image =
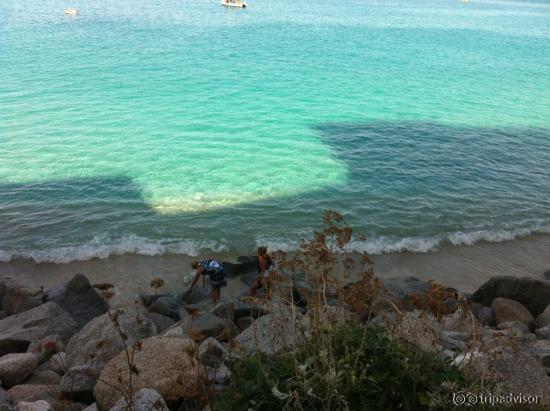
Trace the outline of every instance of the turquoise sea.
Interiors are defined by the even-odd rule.
[[[0,2],[0,262],[19,257],[60,262],[127,253],[154,255],[168,253],[251,252],[259,243],[290,250],[320,224],[324,208],[340,210],[354,227],[368,234],[367,242],[354,242],[353,249],[375,252],[411,250],[426,251],[445,243],[470,244],[480,241],[501,241],[550,230],[550,1],[448,0],[316,0],[250,0],[246,10],[226,9],[216,0],[9,0]],[[76,18],[63,14],[66,7],[77,7],[80,13]]]

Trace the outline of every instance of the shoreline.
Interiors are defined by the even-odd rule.
[[[466,293],[472,292],[490,278],[497,275],[524,276],[543,280],[543,273],[550,268],[550,235],[540,234],[499,243],[481,242],[474,245],[443,245],[437,251],[423,252],[404,252],[374,255],[374,274],[381,278],[402,277],[415,277],[422,280],[432,279]],[[8,262],[0,262],[0,277],[11,277],[22,281],[27,285],[50,287],[61,282],[69,280],[77,271],[84,274],[93,282],[109,282],[115,285],[117,294],[125,296],[126,300],[132,299],[140,293],[150,292],[149,283],[154,278],[159,277],[165,280],[164,291],[172,293],[183,291],[192,273],[190,266],[191,256],[178,254],[168,254],[160,256],[146,256],[131,254],[124,254],[101,259],[96,258],[85,261],[75,261],[67,263],[37,263],[31,260],[19,259]],[[224,252],[201,256],[234,262],[238,256]],[[231,294],[231,283],[226,292]],[[236,287],[238,293],[243,287]]]

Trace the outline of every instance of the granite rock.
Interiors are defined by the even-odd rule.
[[[51,371],[41,371],[35,370],[28,379],[24,381],[25,384],[30,385],[59,385],[61,380],[60,375],[55,372]]]
[[[78,273],[68,282],[49,289],[45,294],[45,300],[54,302],[60,305],[62,309],[68,312],[77,324],[77,329],[80,330],[90,321],[106,312],[106,307],[103,300],[89,281],[83,274]]]
[[[133,399],[133,403],[136,410],[159,411],[169,411],[169,410],[164,400],[160,394],[155,390],[148,388],[143,388],[134,394]],[[126,401],[122,398],[121,398],[110,411],[126,411],[127,407]]]
[[[489,356],[489,365],[495,374],[497,380],[505,384],[508,389],[515,393],[527,393],[533,396],[541,396],[542,406],[546,407],[550,405],[550,379],[540,361],[525,351],[514,352],[510,347],[499,347],[492,351],[499,354]]]
[[[177,322],[174,319],[161,314],[153,313],[149,313],[145,315],[156,325],[159,332],[162,332],[167,329],[171,326]]]
[[[493,300],[491,307],[493,311],[496,323],[498,324],[509,321],[516,321],[522,323],[530,329],[534,319],[529,310],[520,303],[514,300],[498,297]]]
[[[303,316],[298,312],[294,322],[292,316],[284,315],[275,312],[260,317],[252,323],[252,325],[239,334],[234,340],[235,344],[243,350],[248,351],[257,351],[269,354],[275,354],[283,352],[292,348],[295,343],[301,343],[306,341],[309,336],[309,332],[304,324]]]
[[[108,361],[119,353],[124,350],[124,345],[121,337],[116,330],[111,319],[107,313],[103,315],[95,318],[87,324],[76,334],[71,338],[67,345],[66,356],[67,366],[70,368],[81,365],[90,365],[99,373]],[[157,334],[157,329],[156,325],[142,314],[131,310],[117,310],[110,313],[116,316],[121,329],[127,337],[126,343],[129,347],[136,341]]]
[[[135,352],[134,364],[138,371],[138,375],[134,375],[133,385],[137,391],[143,388],[150,388],[155,390],[166,400],[171,402],[180,399],[192,399],[199,395],[202,391],[204,383],[204,373],[202,367],[195,358],[193,352],[196,348],[190,339],[170,338],[156,336],[141,340],[141,349]],[[120,395],[116,388],[120,386],[120,378],[127,385],[128,374],[126,371],[128,366],[125,353],[121,353],[109,361],[104,369],[95,388],[95,398],[100,409],[109,409],[115,405],[119,399]]]
[[[533,316],[537,316],[548,306],[550,299],[550,281],[542,281],[527,277],[497,276],[492,278],[485,283],[470,297],[470,301],[474,302],[478,302],[486,306],[491,306],[494,299],[499,297],[514,300],[522,304],[530,311]]]
[[[36,357],[32,354],[28,353],[12,353],[0,357],[0,380],[5,388],[9,388],[21,383],[30,376],[32,372],[38,365]]]
[[[58,335],[61,341],[65,343],[76,331],[76,324],[70,315],[57,304],[53,302],[49,302],[22,313],[10,316],[0,321],[0,356],[8,353],[19,352],[25,352],[28,348],[31,342],[42,339],[50,335]]]
[[[3,281],[4,288],[2,309],[9,315],[21,313],[41,305],[43,301],[43,292],[42,288],[36,287],[29,287],[12,280]]]
[[[147,308],[151,306],[156,300],[162,297],[172,297],[168,294],[140,294],[139,298],[143,305]]]
[[[163,315],[171,318],[178,322],[181,318],[180,309],[180,302],[175,298],[171,296],[165,296],[159,298],[153,303],[149,306],[149,312]]]

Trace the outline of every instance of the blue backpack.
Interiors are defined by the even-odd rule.
[[[225,279],[225,274],[223,266],[221,262],[216,260],[204,260],[200,263],[205,271],[205,275],[208,275],[213,286],[218,286],[223,284]]]

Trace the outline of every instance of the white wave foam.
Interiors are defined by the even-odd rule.
[[[350,243],[349,250],[355,252],[367,252],[372,255],[387,253],[397,253],[406,251],[417,252],[426,252],[436,250],[442,240],[438,238],[408,237],[399,239],[387,237],[380,237],[361,241],[355,240]]]
[[[413,252],[423,253],[437,250],[443,244],[447,243],[455,246],[464,245],[471,246],[480,242],[504,242],[535,234],[550,234],[550,226],[539,225],[529,228],[521,228],[509,230],[481,230],[469,232],[456,232],[443,235],[430,237],[410,237],[400,238],[384,236],[371,238],[364,240],[353,240],[348,247],[348,252],[367,252],[372,255],[388,253]],[[281,250],[287,252],[296,250],[299,246],[299,241],[286,241],[278,239],[271,239],[263,238],[256,241],[257,245],[267,245],[270,250]]]
[[[493,242],[502,242],[507,241],[537,233],[550,233],[550,227],[538,227],[535,229],[524,228],[506,231],[507,230],[497,230],[493,231],[483,230],[466,233],[460,232],[453,233],[447,236],[448,241],[453,245],[472,245],[480,241]]]
[[[153,240],[132,235],[120,239],[114,243],[103,237],[96,237],[88,243],[80,246],[67,246],[36,250],[16,250],[12,251],[0,250],[0,261],[7,262],[17,258],[31,259],[38,263],[50,262],[55,263],[67,263],[73,261],[83,261],[95,258],[104,259],[114,255],[133,254],[148,256],[157,256],[167,254],[180,254],[192,256],[198,256],[202,250],[209,250],[213,252],[221,252],[227,250],[227,246],[223,242],[186,240],[177,240],[173,239],[163,240]]]
[[[29,259],[39,263],[67,263],[73,261],[83,261],[95,258],[104,259],[114,255],[133,254],[148,256],[158,256],[166,254],[179,254],[191,256],[197,256],[206,251],[215,253],[231,251],[231,247],[224,242],[187,240],[176,239],[154,240],[131,235],[114,242],[104,237],[96,237],[88,243],[80,246],[69,246],[35,250],[0,250],[0,262],[7,262],[19,258]],[[521,228],[510,230],[481,230],[469,232],[455,232],[440,236],[428,237],[412,237],[400,238],[383,236],[368,239],[363,241],[355,240],[350,243],[348,251],[353,252],[367,252],[374,255],[386,253],[415,252],[427,252],[437,250],[442,244],[461,245],[466,245],[470,246],[480,242],[502,242],[540,233],[550,234],[550,226],[540,225],[530,228]],[[266,245],[271,250],[280,250],[291,253],[299,248],[300,242],[296,240],[287,240],[264,237],[257,237],[255,245]]]

